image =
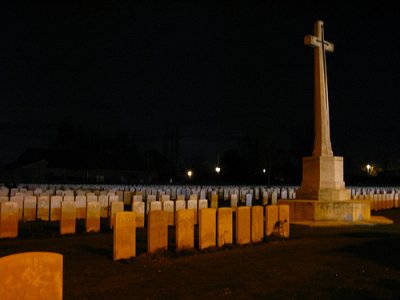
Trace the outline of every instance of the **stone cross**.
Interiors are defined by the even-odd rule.
[[[309,35],[305,36],[304,41],[305,45],[310,46],[314,48],[314,57],[315,103],[315,136],[313,153],[313,157],[328,156],[333,156],[330,135],[329,109],[328,94],[327,76],[326,55],[326,51],[333,52],[334,48],[334,45],[324,39],[324,25],[323,21],[317,21],[314,25],[314,35]]]

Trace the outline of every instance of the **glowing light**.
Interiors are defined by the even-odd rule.
[[[265,174],[266,173],[266,169],[265,168],[261,171]]]
[[[194,173],[190,170],[188,170],[187,173],[188,177],[191,178],[193,174]]]
[[[221,170],[221,169],[218,165],[215,169],[215,171],[219,174]]]

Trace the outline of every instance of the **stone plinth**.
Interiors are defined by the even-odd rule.
[[[226,244],[232,244],[233,240],[232,213],[232,209],[230,208],[224,207],[226,208],[219,208],[217,212],[217,241],[218,247],[222,247]]]
[[[11,255],[0,258],[0,299],[4,300],[25,299],[46,299],[61,300],[63,295],[63,256],[57,253],[43,252],[29,252]]]
[[[135,212],[125,212],[117,212],[115,216],[115,222],[113,230],[113,260],[126,259],[136,256],[136,216]]]
[[[176,211],[176,250],[178,251],[190,249],[194,248],[194,209],[184,209]]]
[[[370,202],[366,200],[331,201],[301,200],[280,200],[278,204],[285,204],[289,205],[289,212],[292,223],[298,221],[346,221],[350,222],[361,221],[367,221],[371,219],[370,208]]]
[[[351,191],[345,188],[345,184],[343,180],[343,157],[333,156],[323,156],[319,157],[303,157],[303,180],[300,188],[296,193],[296,198],[301,199],[327,201],[341,201],[350,200],[351,196]]]

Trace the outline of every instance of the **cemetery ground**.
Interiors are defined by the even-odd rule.
[[[113,238],[106,221],[102,221],[101,233],[86,234],[83,221],[78,221],[76,235],[60,236],[58,222],[28,222],[19,224],[19,238],[0,240],[0,256],[29,251],[47,251],[61,253],[64,258],[64,299],[155,299],[159,298],[184,299],[222,298],[309,299],[343,298],[360,299],[400,299],[400,208],[373,213],[395,220],[393,225],[335,227],[320,228],[291,225],[291,236],[289,240],[273,239],[255,245],[241,246],[234,245],[223,249],[196,250],[178,254],[174,252],[174,228],[169,228],[169,248],[167,252],[150,255],[146,253],[146,229],[137,229],[137,256],[133,259],[114,262],[112,258]]]

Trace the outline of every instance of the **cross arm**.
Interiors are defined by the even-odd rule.
[[[304,38],[304,44],[313,47],[320,47],[321,45],[321,40],[316,37],[317,36],[310,35],[306,35]],[[325,41],[324,42],[324,46],[326,51],[331,52],[335,51],[334,50],[334,46],[332,43]]]

